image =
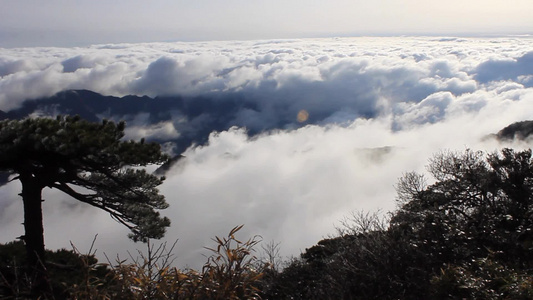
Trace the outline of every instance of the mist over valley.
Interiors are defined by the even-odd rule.
[[[341,219],[353,211],[393,211],[396,207],[394,186],[403,173],[411,171],[426,172],[424,166],[432,155],[443,149],[463,151],[468,148],[492,152],[504,147],[531,148],[531,138],[503,132],[492,137],[510,124],[533,119],[533,40],[528,37],[462,38],[412,37],[311,39],[127,44],[105,44],[73,48],[0,48],[0,118],[51,117],[73,113],[92,121],[126,121],[126,139],[157,141],[170,155],[182,157],[165,172],[167,179],[160,188],[171,207],[161,212],[173,221],[164,240],[177,240],[177,265],[199,266],[212,236],[223,235],[236,225],[245,224],[241,234],[245,236],[261,235],[265,241],[280,241],[283,256],[296,255],[335,231]],[[80,249],[88,249],[96,233],[98,255],[121,256],[140,247],[127,239],[127,231],[102,212],[88,207],[52,190],[45,190],[44,200],[45,241],[48,248],[70,248],[70,240]],[[22,234],[22,207],[17,195],[21,187],[14,182],[2,186],[0,196],[7,201],[0,202],[0,242],[9,242]]]

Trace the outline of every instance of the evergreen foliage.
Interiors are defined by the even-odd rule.
[[[170,224],[170,219],[161,216],[157,210],[168,207],[163,195],[159,194],[157,187],[165,179],[149,174],[143,169],[134,167],[163,163],[169,158],[160,151],[160,145],[153,143],[123,141],[125,124],[106,121],[99,123],[88,122],[77,117],[66,116],[54,119],[44,118],[17,120],[4,120],[0,122],[0,170],[16,175],[12,180],[19,180],[22,185],[22,198],[24,206],[24,217],[25,235],[21,238],[25,242],[29,266],[39,274],[45,274],[45,257],[42,215],[42,190],[46,187],[58,189],[77,200],[108,212],[112,218],[123,224],[131,230],[130,237],[135,241],[145,241],[150,238],[161,238]],[[42,275],[36,284],[38,290],[46,286],[46,277]]]
[[[368,226],[381,223],[375,221],[377,217],[356,215],[348,229],[338,237],[321,241],[303,253],[300,259],[294,261],[277,276],[272,277],[271,289],[265,291],[264,298],[275,299],[518,299],[532,299],[533,292],[533,163],[531,150],[518,151],[503,149],[501,153],[485,154],[468,150],[463,153],[453,152],[442,152],[435,155],[428,165],[428,171],[434,181],[431,185],[422,174],[407,173],[399,180],[397,187],[399,208],[390,217],[388,226]]]
[[[84,255],[74,250],[59,249],[55,251],[46,250],[47,268],[49,275],[50,286],[48,293],[39,295],[42,299],[71,299],[71,291],[75,289],[80,290],[94,289],[94,290],[107,288],[110,284],[97,284],[106,282],[106,278],[110,278],[111,274],[111,270],[104,264],[99,264],[97,260],[93,254]],[[31,274],[27,272],[25,267],[27,260],[24,243],[21,241],[17,241],[4,244],[0,244],[0,299],[19,299],[38,298],[32,292],[32,286],[35,279]]]

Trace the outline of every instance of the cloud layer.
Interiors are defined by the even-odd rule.
[[[178,239],[178,264],[197,266],[202,259],[202,247],[209,245],[210,237],[224,234],[235,225],[245,224],[243,235],[261,234],[265,240],[280,241],[284,255],[294,255],[334,231],[334,225],[352,210],[394,209],[394,184],[404,171],[423,171],[428,158],[441,149],[478,149],[493,151],[505,145],[482,138],[514,122],[533,118],[532,56],[533,42],[530,38],[466,39],[402,38],[347,38],[334,39],[233,42],[101,45],[87,48],[29,48],[0,50],[0,105],[3,110],[16,109],[25,99],[45,97],[66,89],[88,89],[104,94],[120,96],[131,94],[155,96],[178,95],[192,99],[209,98],[212,103],[241,103],[226,125],[242,125],[210,135],[206,145],[188,148],[183,159],[171,171],[161,189],[172,206],[164,212],[174,222],[167,235],[168,240]],[[52,191],[45,193],[45,224],[47,247],[69,247],[68,238],[82,249],[88,248],[94,234],[99,233],[97,248],[112,255],[140,246],[127,241],[125,229],[102,213],[78,204]],[[182,120],[176,112],[169,121],[148,126],[149,114],[130,116],[129,136],[137,138],[144,135],[159,136],[172,139],[184,133],[178,122],[195,122],[197,128],[206,123],[202,119],[217,118],[216,111],[204,115],[201,110],[196,120]],[[0,204],[0,241],[9,241],[22,234],[20,202],[15,195],[21,190],[15,182],[0,189],[1,199],[11,199]],[[309,118],[302,123],[297,114],[304,109]],[[246,132],[267,128],[252,137]],[[512,146],[523,148],[529,145],[516,142]]]

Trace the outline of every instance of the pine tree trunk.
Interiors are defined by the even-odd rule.
[[[24,225],[25,231],[24,240],[26,248],[29,275],[31,275],[32,281],[32,294],[39,295],[48,290],[47,272],[44,264],[45,258],[44,233],[42,210],[42,188],[37,179],[30,175],[21,175],[22,191],[22,195],[24,206]]]

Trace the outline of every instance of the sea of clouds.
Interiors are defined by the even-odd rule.
[[[468,148],[492,152],[506,146],[525,148],[532,146],[526,142],[501,143],[485,137],[514,122],[533,119],[533,37],[464,38],[396,37],[392,38],[354,38],[254,41],[97,45],[83,48],[22,48],[0,49],[0,110],[7,111],[18,108],[25,100],[50,96],[66,89],[88,89],[105,95],[204,96],[220,101],[247,102],[232,118],[237,127],[210,134],[208,143],[187,149],[182,160],[172,168],[160,189],[172,206],[163,212],[173,221],[164,240],[172,241],[179,239],[176,251],[178,265],[198,267],[204,260],[204,246],[212,245],[210,237],[223,235],[236,225],[245,224],[240,237],[259,235],[266,241],[281,242],[282,255],[297,255],[334,231],[341,219],[354,211],[395,210],[395,184],[403,172],[422,171],[432,154],[444,149],[463,151]],[[80,204],[54,191],[46,190],[44,195],[45,241],[48,248],[70,247],[70,240],[82,251],[89,248],[94,235],[98,234],[96,245],[99,255],[127,257],[126,252],[144,248],[127,240],[127,230],[100,211]],[[0,242],[10,241],[23,234],[21,203],[17,196],[21,188],[16,182],[1,187],[0,222]],[[153,134],[178,136],[181,119],[151,126],[144,124],[145,115],[130,117],[128,136],[136,138]],[[303,111],[308,118],[298,120],[298,113]],[[204,118],[216,118],[212,113]]]

